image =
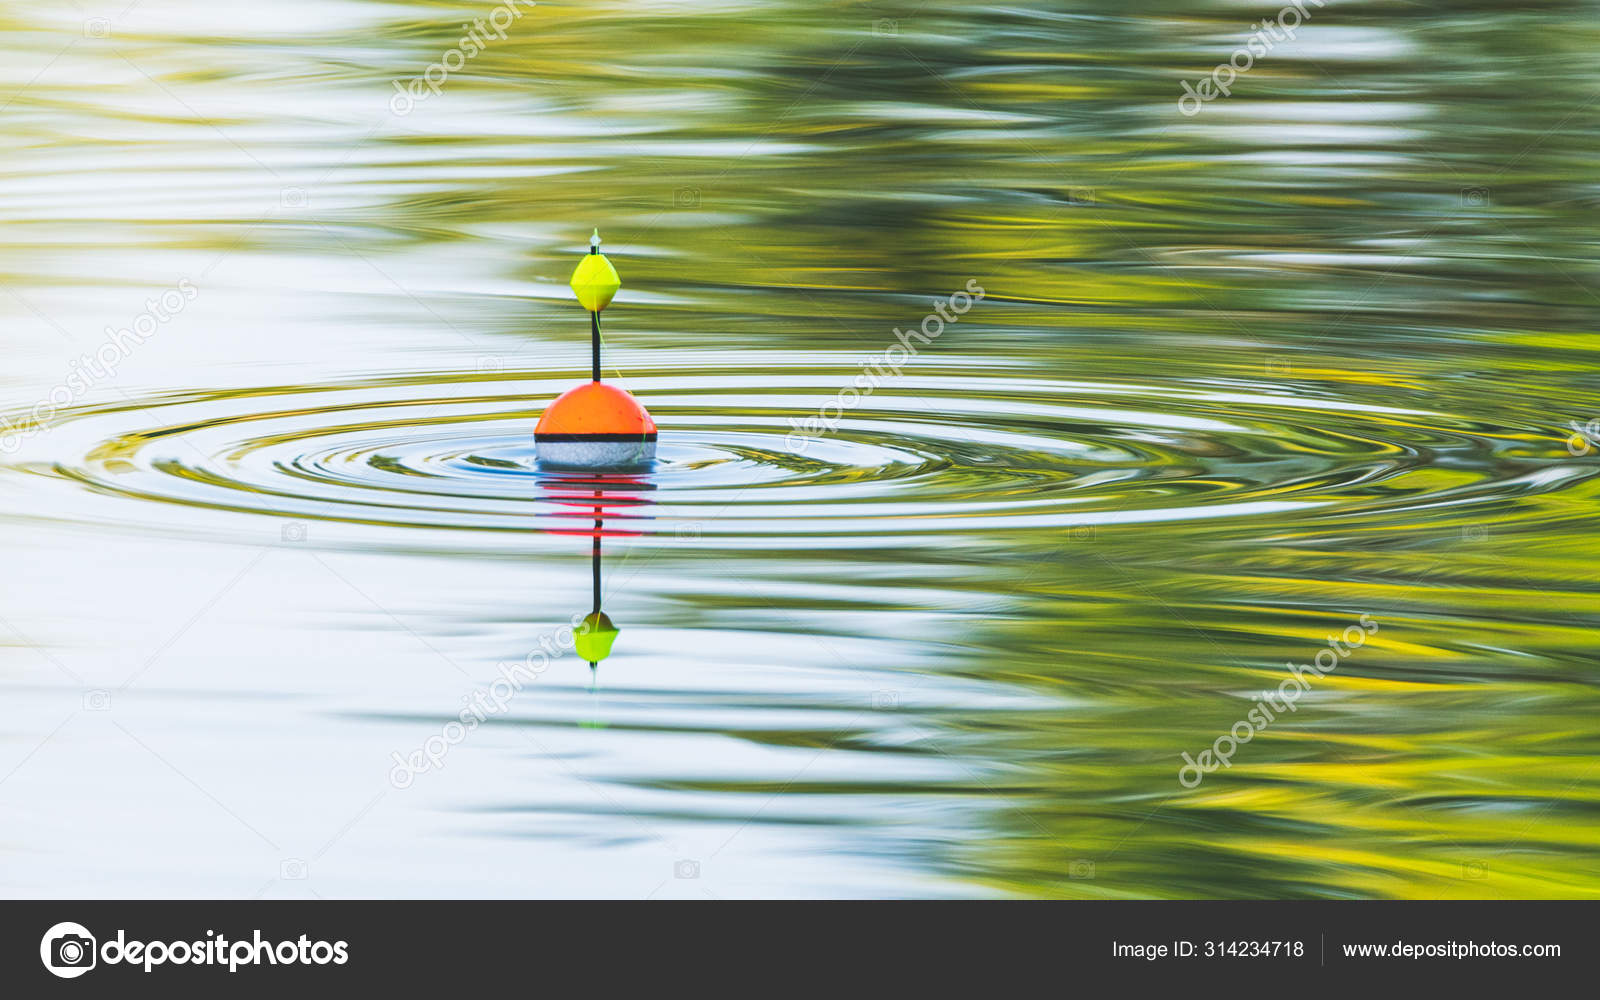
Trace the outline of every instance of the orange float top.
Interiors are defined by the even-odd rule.
[[[654,421],[642,405],[628,392],[603,382],[590,382],[572,388],[553,401],[545,411],[535,428],[535,439],[574,435],[583,436],[617,435],[654,437],[658,431]]]

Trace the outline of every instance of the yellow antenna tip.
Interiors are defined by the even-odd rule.
[[[570,283],[583,307],[590,312],[599,312],[610,304],[621,283],[614,267],[599,250],[600,238],[596,228],[591,240],[590,252],[584,255],[574,271]]]

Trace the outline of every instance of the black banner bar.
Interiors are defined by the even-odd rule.
[[[0,971],[27,996],[135,987],[181,992],[312,986],[392,987],[415,993],[585,970],[613,984],[618,977],[742,981],[752,991],[770,983],[860,983],[862,975],[904,985],[923,979],[996,988],[1023,973],[1106,973],[1128,982],[1248,982],[1290,985],[1313,982],[1468,983],[1556,980],[1597,971],[1593,926],[1598,904],[1583,902],[764,902],[760,903],[440,902],[41,901],[0,903]]]

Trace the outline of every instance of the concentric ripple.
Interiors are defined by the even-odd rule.
[[[650,408],[662,429],[657,467],[647,475],[596,478],[544,472],[537,463],[530,432],[542,407],[583,373],[434,374],[323,386],[204,392],[79,409],[27,443],[13,465],[86,488],[92,496],[158,501],[110,510],[77,502],[34,515],[145,521],[164,509],[163,524],[190,529],[205,517],[239,513],[350,525],[480,532],[566,532],[575,516],[593,517],[597,495],[621,499],[604,510],[608,529],[649,536],[693,534],[776,540],[818,535],[869,540],[993,529],[1039,530],[1314,511],[1329,514],[1459,505],[1514,490],[1543,490],[1593,470],[1564,461],[1559,430],[1465,426],[1426,411],[1328,397],[1259,383],[1148,385],[1050,379],[1003,370],[928,371],[841,403],[839,370],[793,369],[774,376],[772,367],[690,377],[674,371],[644,371],[627,384]],[[1421,487],[1406,483],[1406,473],[1426,466],[1452,473]],[[819,414],[827,427],[812,437],[803,428]]]

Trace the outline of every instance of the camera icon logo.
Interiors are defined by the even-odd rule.
[[[283,525],[281,531],[282,541],[289,543],[298,543],[306,541],[308,537],[308,530],[307,525],[301,522],[290,522]]]
[[[295,858],[281,860],[280,867],[280,879],[287,880],[305,880],[309,875],[307,861]]]
[[[884,18],[873,20],[872,27],[872,33],[879,37],[894,37],[899,35],[899,20]]]
[[[1096,875],[1095,861],[1086,859],[1078,859],[1069,863],[1068,875],[1071,880],[1093,880]]]
[[[674,208],[698,208],[701,203],[701,192],[699,188],[691,187],[681,187],[674,190],[673,197]]]
[[[674,877],[678,879],[698,879],[700,875],[700,862],[693,860],[684,859],[674,863]]]
[[[108,691],[101,689],[85,691],[83,698],[83,706],[86,711],[105,711],[111,708],[111,696]]]
[[[1585,425],[1581,425],[1575,420],[1568,422],[1573,432],[1567,442],[1567,451],[1574,457],[1582,457],[1592,452],[1600,441],[1600,419],[1592,419]]]
[[[111,33],[111,21],[103,17],[88,18],[84,23],[84,36],[90,38],[108,38]]]
[[[60,978],[77,978],[96,966],[97,950],[95,938],[83,925],[73,922],[61,922],[48,929],[41,940],[40,953],[42,962],[51,973]]]
[[[1488,872],[1488,865],[1486,861],[1479,860],[1465,861],[1462,866],[1462,879],[1479,880],[1487,878]]]
[[[285,187],[280,192],[280,207],[286,209],[298,209],[308,207],[308,196],[304,189],[296,187]]]
[[[1462,207],[1473,208],[1480,208],[1487,207],[1490,202],[1490,189],[1483,187],[1462,188],[1460,195]]]

